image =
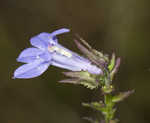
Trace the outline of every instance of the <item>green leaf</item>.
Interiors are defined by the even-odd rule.
[[[90,76],[92,75],[88,72],[86,71],[81,71],[79,72],[63,72],[63,74],[69,77],[78,78],[80,80],[93,81],[95,81],[94,76]]]
[[[122,92],[117,95],[113,96],[112,101],[113,102],[119,102],[123,100],[133,93],[134,93],[134,90],[130,90],[132,91]]]
[[[112,71],[115,65],[115,54],[113,52],[112,57],[110,63],[108,66],[109,71]]]
[[[75,84],[80,84],[80,80],[78,79],[72,78],[70,79],[61,80],[58,82],[62,83],[66,83]]]
[[[103,110],[104,106],[103,102],[101,100],[100,102],[96,102],[86,103],[82,103],[83,106],[92,108],[98,111],[99,111]]]
[[[87,81],[81,81],[80,84],[87,88],[92,90],[93,89],[97,88],[99,84],[97,82]]]
[[[100,75],[90,74],[89,72],[85,71],[82,71],[78,72],[64,72],[62,73],[68,77],[72,77],[69,79],[67,79],[59,81],[59,82],[63,83],[67,83],[78,84],[82,85],[87,88],[91,89],[91,90],[96,88],[100,85],[99,78],[102,76]]]
[[[119,58],[117,58],[115,66],[111,72],[110,75],[111,80],[113,80],[114,76],[118,71],[120,65],[121,59]]]

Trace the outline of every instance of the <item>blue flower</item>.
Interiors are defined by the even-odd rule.
[[[55,31],[51,33],[47,33],[45,32],[41,33],[36,36],[32,37],[30,40],[31,45],[35,47],[28,48],[22,51],[17,60],[19,62],[26,63],[14,71],[14,78],[22,78],[26,79],[29,78],[33,78],[39,76],[44,72],[47,70],[50,65],[56,66],[61,68],[73,71],[88,71],[89,73],[96,74],[100,74],[102,73],[101,69],[91,64],[91,62],[87,59],[82,57],[75,53],[64,47],[58,43],[58,38],[57,40],[56,35],[68,32],[71,30],[63,28]]]

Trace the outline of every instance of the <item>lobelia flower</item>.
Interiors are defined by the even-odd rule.
[[[68,32],[71,30],[64,28],[63,28],[50,33],[43,32],[33,37],[30,40],[31,45],[35,47],[28,48],[22,51],[17,60],[19,62],[26,63],[14,71],[14,78],[22,78],[26,79],[29,78],[33,78],[39,76],[44,72],[47,70],[50,65],[56,66],[62,68],[73,71],[87,71],[92,74],[101,74],[102,72],[102,70],[96,66],[91,64],[91,62],[87,59],[82,57],[75,53],[64,47],[58,43],[58,38],[57,40],[56,35]]]

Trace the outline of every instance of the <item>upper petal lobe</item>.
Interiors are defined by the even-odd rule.
[[[30,43],[34,46],[40,49],[44,50],[48,47],[50,38],[50,33],[48,33],[44,32],[39,34],[38,35],[33,37],[30,39]]]
[[[51,33],[51,36],[55,36],[61,34],[69,32],[71,30],[64,28],[60,29],[59,29]]]

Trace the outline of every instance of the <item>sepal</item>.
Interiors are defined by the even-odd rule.
[[[65,83],[76,84],[80,84],[80,80],[78,79],[64,79],[66,80],[62,80],[58,81],[61,83]]]
[[[80,84],[87,88],[92,90],[99,87],[97,86],[100,84],[90,81],[81,81]]]
[[[81,71],[79,72],[63,72],[64,75],[68,77],[75,78],[77,78],[81,80],[91,81],[95,81],[95,80],[91,75],[89,72],[85,71]]]
[[[106,65],[108,64],[109,60],[108,55],[104,55],[103,53],[98,51],[94,49],[92,49],[92,48],[86,41],[81,38],[82,37],[77,36],[81,42],[81,44],[78,40],[74,40],[78,48],[79,50],[80,48],[80,50],[91,62],[95,64],[103,70],[104,70]]]
[[[96,88],[101,84],[98,82],[98,78],[99,76],[92,74],[88,73],[90,72],[84,71],[82,71],[78,72],[64,72],[62,73],[68,77],[72,77],[69,79],[58,81],[62,83],[67,83],[78,84],[82,85],[87,88],[91,89],[91,90]]]
[[[115,65],[113,69],[110,74],[110,75],[111,80],[113,80],[114,76],[118,71],[120,65],[121,59],[119,58],[117,58]]]

